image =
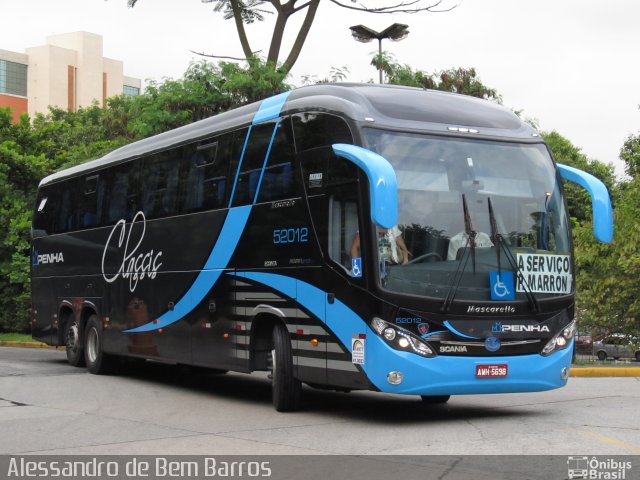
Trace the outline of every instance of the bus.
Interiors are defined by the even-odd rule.
[[[599,241],[611,242],[613,226],[609,193],[599,180],[580,170],[557,164],[539,134],[507,109],[483,99],[423,89],[362,84],[328,84],[296,89],[120,148],[96,160],[49,175],[40,182],[33,215],[32,240],[32,334],[35,339],[66,349],[68,362],[97,374],[109,373],[126,357],[208,368],[213,372],[269,372],[275,409],[288,412],[301,406],[302,384],[341,391],[367,390],[419,396],[427,405],[447,402],[451,395],[540,391],[562,387],[567,381],[575,338],[575,266],[562,179],[582,185],[592,197],[594,234]]]

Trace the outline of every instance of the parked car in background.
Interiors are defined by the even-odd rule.
[[[600,360],[604,360],[610,357],[615,359],[624,358],[635,358],[636,361],[640,361],[640,338],[631,335],[619,334],[611,334],[601,340],[593,343],[593,354]]]
[[[591,334],[587,332],[578,332],[575,337],[575,353],[580,354],[584,354],[588,355],[592,354],[593,344],[593,338]]]

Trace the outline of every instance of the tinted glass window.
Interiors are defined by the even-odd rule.
[[[205,210],[225,207],[229,182],[227,178],[232,145],[235,134],[231,133],[212,139],[208,139],[197,144],[188,146],[185,150],[185,167],[182,173],[182,180],[184,192],[184,211],[188,213]]]
[[[104,224],[112,224],[122,219],[130,221],[141,206],[139,191],[139,176],[137,167],[134,163],[131,162],[117,166],[104,175],[108,177],[105,179],[106,190],[104,207]]]
[[[91,174],[88,176],[80,179],[80,185],[82,185],[82,189],[79,193],[79,201],[78,205],[79,211],[79,228],[86,228],[99,227],[102,221],[102,210],[105,191],[104,179],[98,174]]]
[[[180,148],[164,152],[145,159],[142,171],[142,210],[147,218],[158,218],[177,214],[177,207],[179,172],[182,149]]]
[[[293,147],[294,146],[290,120],[287,119],[279,123],[268,156],[266,167],[262,175],[262,179],[260,183],[257,202],[266,202],[299,196],[298,181],[298,174],[296,170],[296,163],[294,162]]]
[[[35,210],[33,218],[33,236],[36,238],[51,233],[52,222],[56,214],[56,203],[55,198],[52,197],[52,191],[50,187],[45,187],[39,191],[35,206]]]
[[[76,204],[76,179],[71,179],[56,185],[53,189],[55,198],[57,199],[58,205],[53,227],[54,233],[63,233],[77,228],[77,223],[76,212],[74,208]]]
[[[304,181],[309,195],[317,193],[323,192],[326,187],[332,186],[336,186],[357,181],[358,177],[358,170],[355,164],[340,158],[336,156],[330,147],[324,147],[306,151],[298,154],[298,161],[302,164]]]
[[[293,128],[295,137],[297,152],[318,147],[327,146],[337,143],[353,144],[353,137],[347,124],[344,120],[337,116],[323,113],[307,113],[292,115]]]
[[[250,129],[249,138],[244,147],[243,145],[244,153],[241,157],[241,164],[239,169],[239,173],[235,182],[235,188],[233,196],[232,206],[251,204],[256,196],[261,173],[272,137],[276,132],[277,122],[269,122],[254,126]]]

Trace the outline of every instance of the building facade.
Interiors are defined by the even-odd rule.
[[[80,107],[90,106],[95,100],[104,105],[108,97],[125,94],[136,95],[140,93],[141,80],[123,75],[123,62],[103,57],[103,36],[87,32],[75,32],[47,37],[45,45],[27,48],[24,54],[0,49],[0,107],[10,107],[15,122],[23,112],[28,112],[30,116],[48,112],[48,107],[52,106],[73,111]]]

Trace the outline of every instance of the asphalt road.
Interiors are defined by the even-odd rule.
[[[118,376],[94,376],[81,369],[68,366],[64,351],[0,347],[0,454],[123,454],[130,455],[209,454],[294,455],[303,454],[404,455],[640,455],[640,378],[572,378],[565,389],[531,394],[474,395],[453,397],[447,405],[428,407],[416,398],[367,392],[335,393],[304,388],[305,408],[300,413],[280,414],[271,407],[269,382],[263,374],[204,375],[173,366],[146,364],[130,367]]]

